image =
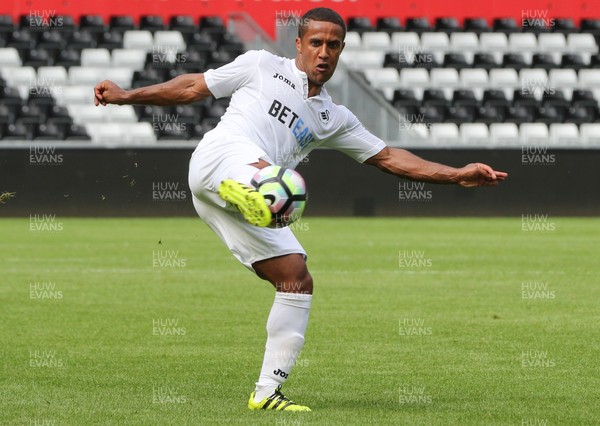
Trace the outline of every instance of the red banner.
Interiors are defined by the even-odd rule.
[[[17,20],[20,15],[37,14],[37,16],[50,16],[64,14],[72,15],[76,20],[83,14],[95,14],[103,16],[106,23],[111,15],[133,15],[136,19],[141,15],[160,15],[167,22],[172,15],[190,15],[196,18],[208,15],[217,15],[226,18],[230,12],[246,12],[271,35],[274,35],[276,23],[280,20],[299,17],[306,11],[314,7],[329,7],[337,11],[345,18],[352,16],[366,16],[375,23],[376,18],[386,16],[398,16],[403,23],[407,17],[427,17],[431,20],[443,16],[456,17],[461,22],[466,17],[482,17],[490,20],[496,17],[513,17],[520,25],[524,20],[539,19],[549,20],[559,17],[571,17],[578,25],[580,18],[600,18],[600,1],[593,0],[397,0],[223,0],[15,0],[0,2],[0,14],[10,14]]]

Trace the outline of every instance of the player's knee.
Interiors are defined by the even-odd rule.
[[[295,293],[312,294],[313,290],[313,281],[312,277],[306,268],[302,268],[304,269],[294,274],[291,274],[283,280],[274,283],[276,287],[277,291],[282,292],[291,293]]]

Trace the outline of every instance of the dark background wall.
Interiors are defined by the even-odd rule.
[[[298,169],[307,181],[309,201],[305,215],[417,216],[460,215],[477,216],[481,215],[510,216],[532,213],[591,216],[600,214],[600,150],[549,150],[545,158],[536,158],[534,164],[524,164],[520,150],[457,149],[453,150],[412,150],[417,154],[431,160],[459,166],[476,161],[486,162],[510,174],[509,179],[498,187],[469,189],[453,186],[427,184],[423,186],[387,175],[369,166],[359,164],[340,153],[323,150],[314,151]],[[194,216],[187,181],[187,170],[191,149],[56,149],[50,154],[33,153],[28,149],[0,149],[0,192],[14,192],[15,196],[0,206],[0,216],[25,217],[36,214],[52,214],[63,216]]]

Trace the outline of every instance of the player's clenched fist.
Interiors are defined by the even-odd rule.
[[[108,104],[123,104],[125,97],[126,92],[113,82],[108,80],[104,80],[98,84],[94,87],[94,93],[95,97],[94,101],[96,106],[100,104],[105,106]]]

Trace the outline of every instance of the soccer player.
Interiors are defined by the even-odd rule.
[[[216,98],[231,96],[230,105],[217,126],[203,137],[190,161],[189,183],[196,212],[223,241],[237,259],[259,277],[270,282],[276,289],[275,298],[266,324],[267,338],[262,370],[247,405],[251,409],[306,411],[311,410],[286,398],[280,390],[304,344],[313,290],[313,281],[306,265],[306,253],[289,228],[274,229],[265,227],[270,221],[271,214],[263,197],[251,187],[250,180],[258,170],[271,164],[293,168],[312,150],[320,146],[334,148],[355,159],[402,178],[418,181],[472,186],[495,185],[508,175],[479,162],[456,168],[426,161],[402,149],[392,148],[366,130],[348,109],[333,103],[324,86],[333,74],[344,46],[345,24],[340,15],[328,8],[316,8],[304,13],[298,30],[296,59],[281,58],[265,51],[248,51],[229,64],[198,74],[181,75],[165,83],[125,91],[110,81],[101,81],[95,88],[95,104],[136,104],[165,106],[191,103],[212,96]]]

